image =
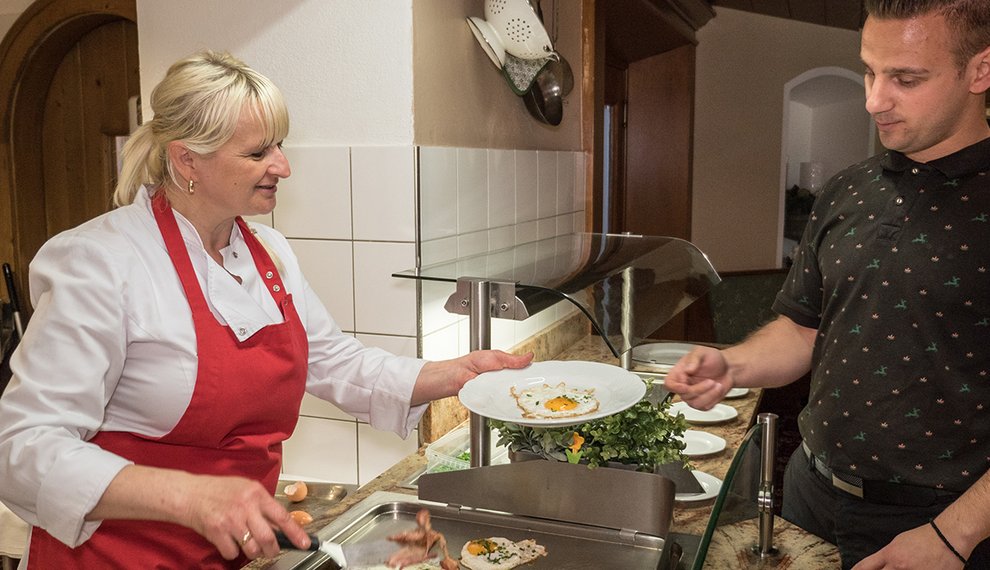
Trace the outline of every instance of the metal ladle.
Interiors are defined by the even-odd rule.
[[[556,64],[558,68],[555,73],[560,80],[562,88],[562,95],[565,96],[571,92],[574,86],[574,79],[573,72],[567,60],[559,53],[559,52],[555,51],[549,56],[553,59],[558,60]],[[541,23],[546,24],[541,4],[541,0],[527,0],[536,12]],[[557,5],[554,1],[554,10],[553,29],[551,32],[551,42],[556,46],[557,36]]]
[[[563,88],[560,76],[559,65],[554,59],[550,59],[536,75],[532,84],[523,97],[526,106],[529,111],[537,120],[555,126],[560,124],[563,114]]]
[[[557,60],[554,60],[552,55],[551,57],[551,61],[557,69],[556,72],[561,81],[562,91],[562,96],[566,96],[574,89],[574,79],[573,72],[568,62],[563,56],[558,53],[556,53]]]

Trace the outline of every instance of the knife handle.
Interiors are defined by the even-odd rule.
[[[276,530],[275,535],[278,543],[281,548],[299,550],[285,535],[282,531]],[[311,541],[310,547],[305,550],[312,551],[318,551],[320,548],[320,539],[314,534],[308,534]]]
[[[16,312],[20,310],[20,304],[11,267],[8,263],[2,263],[2,270],[8,294],[9,300],[13,310]]]

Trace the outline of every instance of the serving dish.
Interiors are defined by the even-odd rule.
[[[689,423],[700,425],[708,425],[717,424],[729,421],[737,417],[739,412],[733,407],[723,404],[717,404],[710,410],[704,411],[693,408],[683,401],[672,403],[669,409],[669,413],[673,415],[681,413]]]
[[[639,376],[618,366],[595,362],[577,361],[545,361],[533,363],[524,369],[509,369],[483,373],[465,384],[458,394],[461,403],[471,411],[488,418],[530,426],[560,426],[575,425],[622,411],[639,402],[646,394],[646,384]],[[511,393],[511,389],[521,390],[546,384],[554,387],[562,381],[569,388],[583,390],[594,389],[593,396],[598,400],[599,406],[594,412],[570,417],[554,418],[526,418]]]
[[[682,358],[699,345],[686,343],[660,342],[662,343],[650,343],[637,346],[632,349],[632,360],[638,364],[660,371],[667,371]]]
[[[433,527],[445,535],[451,554],[457,558],[464,543],[478,538],[501,536],[516,541],[531,538],[547,549],[548,554],[523,567],[529,570],[549,569],[570,570],[593,568],[656,568],[663,553],[665,539],[651,535],[514,515],[498,512],[451,506],[420,500],[413,496],[395,493],[376,492],[354,506],[329,525],[315,533],[323,540],[334,540],[345,544],[357,542],[378,540],[415,527],[415,515],[422,507],[429,510]],[[284,554],[271,568],[276,570],[337,568],[326,554],[291,551]]]
[[[684,507],[694,507],[707,505],[717,497],[722,485],[722,481],[716,477],[699,470],[694,470],[693,474],[701,485],[704,491],[700,493],[680,493],[676,494],[674,500],[676,505]]]
[[[726,448],[726,443],[725,439],[713,434],[702,431],[694,430],[686,430],[684,434],[680,439],[686,443],[686,447],[683,452],[687,457],[702,457],[721,452]]]
[[[743,397],[748,394],[750,390],[747,388],[732,388],[726,393],[725,398],[728,399],[734,399]]]

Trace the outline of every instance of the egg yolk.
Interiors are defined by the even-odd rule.
[[[476,556],[492,552],[497,549],[497,544],[488,540],[479,540],[475,541],[472,541],[468,544],[467,549],[469,553]]]
[[[571,410],[577,407],[578,403],[574,400],[566,396],[559,396],[549,400],[544,404],[547,409],[555,412]]]

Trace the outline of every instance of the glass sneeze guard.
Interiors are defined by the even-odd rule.
[[[592,325],[616,357],[622,356],[718,283],[720,279],[705,254],[688,241],[669,237],[613,234],[574,233],[522,244],[503,249],[394,273],[395,277],[458,283],[458,290],[447,303],[447,311],[470,315],[470,283],[492,284],[490,317],[522,320],[561,300],[570,301],[588,317]]]

